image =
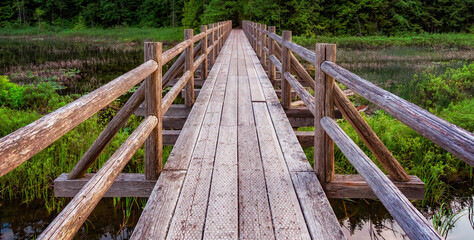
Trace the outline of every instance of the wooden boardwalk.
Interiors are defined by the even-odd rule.
[[[299,143],[275,93],[274,89],[242,30],[233,30],[226,42],[201,90],[188,118],[152,193],[132,236],[133,239],[238,239],[344,239],[344,235],[322,188]]]

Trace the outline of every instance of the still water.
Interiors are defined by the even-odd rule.
[[[60,94],[82,94],[89,92],[139,65],[143,62],[143,50],[142,43],[126,42],[100,42],[69,39],[65,40],[40,38],[36,39],[0,38],[0,75],[8,75],[12,82],[21,83],[33,83],[41,81],[49,81],[57,83]],[[338,49],[337,62],[343,66],[373,82],[390,90],[407,80],[412,78],[414,74],[420,74],[426,67],[441,66],[448,62],[449,66],[460,66],[474,59],[474,50],[440,49],[428,49],[408,47],[398,47],[379,49]],[[363,200],[331,200],[331,203],[347,237],[351,239],[408,239],[379,201]],[[117,203],[110,199],[102,199],[76,236],[77,239],[128,239],[140,215],[145,200],[131,208],[126,206],[124,198]],[[0,198],[0,239],[31,239],[37,237],[55,217],[58,213],[48,213],[41,199],[24,204],[20,199],[10,200]],[[458,192],[446,205],[450,206],[457,219],[448,234],[448,239],[470,239],[474,235],[473,196],[472,185],[469,190]],[[430,222],[440,209],[420,209]]]

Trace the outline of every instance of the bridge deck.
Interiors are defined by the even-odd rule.
[[[344,239],[343,233],[319,182],[304,154],[291,127],[272,86],[242,30],[233,30],[223,48],[201,90],[181,133],[136,227],[132,238],[137,239],[149,238],[158,239],[300,239]]]

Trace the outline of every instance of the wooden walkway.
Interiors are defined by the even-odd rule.
[[[206,80],[158,180],[132,236],[133,239],[322,239],[345,239],[344,235],[322,188],[301,147],[283,110],[272,85],[242,30],[233,29]]]

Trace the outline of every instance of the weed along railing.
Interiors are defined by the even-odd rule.
[[[367,99],[419,133],[434,142],[470,165],[474,167],[474,138],[473,134],[438,117],[421,108],[382,89],[352,73],[336,64],[336,44],[317,43],[315,53],[291,41],[291,31],[283,31],[281,36],[275,34],[275,28],[248,21],[243,21],[243,30],[268,73],[270,80],[276,84],[276,69],[281,73],[281,103],[284,109],[291,108],[291,93],[292,87],[314,116],[314,168],[329,197],[353,198],[358,197],[377,197],[383,204],[411,239],[441,239],[439,234],[400,190],[412,198],[420,198],[416,190],[424,191],[423,183],[417,178],[408,174],[380,140],[340,88],[334,81],[337,80],[359,95]],[[352,126],[387,172],[389,177],[379,169],[333,120],[335,106]],[[351,175],[336,175],[334,168],[334,141],[365,181],[361,181],[359,176]],[[311,77],[293,54],[294,53],[315,66],[315,79]],[[314,97],[304,87],[304,82],[315,91]],[[365,183],[370,189],[364,188]]]
[[[105,85],[69,104],[14,132],[0,139],[0,176],[5,175],[36,154],[119,97],[144,79],[146,80],[129,99],[79,161],[69,175],[63,176],[64,180],[81,178],[132,114],[144,100],[146,104],[146,117],[139,126],[102,167],[98,172],[91,177],[86,178],[87,183],[73,194],[74,198],[39,237],[39,239],[72,239],[83,223],[103,196],[142,196],[140,186],[144,183],[153,183],[158,177],[162,169],[162,117],[170,107],[177,95],[185,88],[185,102],[187,106],[192,106],[194,102],[194,76],[196,71],[200,66],[202,79],[206,78],[209,64],[212,65],[230,32],[232,25],[230,21],[212,24],[201,27],[201,33],[193,35],[193,29],[185,29],[184,34],[185,40],[167,51],[162,52],[162,43],[156,42],[145,42],[145,63],[117,78]],[[120,174],[127,163],[145,142],[145,174]],[[125,193],[118,188],[110,192],[110,189],[119,174],[123,178],[128,179],[131,184],[136,183],[136,190]],[[185,72],[162,99],[162,87],[184,71]],[[162,66],[183,52],[166,73],[162,74]],[[195,57],[200,52],[199,56]]]

